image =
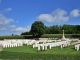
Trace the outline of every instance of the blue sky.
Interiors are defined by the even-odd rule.
[[[59,24],[57,25],[68,24],[80,24],[80,0],[0,0],[0,29],[1,27],[0,31],[0,35],[11,35],[12,33],[16,34],[20,34],[22,32],[29,31],[32,23],[37,20],[39,20],[43,22],[44,22],[45,25],[50,25],[48,26],[52,25],[56,25]]]

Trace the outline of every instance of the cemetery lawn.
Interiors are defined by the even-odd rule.
[[[8,59],[13,60],[80,60],[80,51],[76,51],[74,48],[74,46],[72,46],[64,48],[61,49],[60,47],[56,47],[51,49],[52,50],[49,49],[45,51],[37,51],[37,48],[33,48],[30,46],[25,46],[27,45],[20,47],[8,48],[4,48],[2,52],[0,52],[0,59],[4,59],[4,60]]]

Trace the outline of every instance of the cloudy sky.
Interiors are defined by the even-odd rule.
[[[26,31],[29,31],[32,23],[37,20],[44,22],[45,25],[50,25],[48,26],[52,25],[56,25],[69,24],[73,24],[75,25],[80,24],[80,0],[0,0],[0,35],[11,35],[12,33],[17,34],[19,34]]]

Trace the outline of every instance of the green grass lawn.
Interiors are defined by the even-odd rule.
[[[49,49],[45,51],[37,51],[37,48],[34,48],[33,50],[32,46],[28,46],[24,45],[26,46],[12,48],[6,48],[2,50],[4,51],[0,52],[0,58],[6,60],[6,59],[10,59],[13,60],[11,59],[18,60],[80,60],[80,51],[76,51],[74,48],[74,46],[72,46],[64,48],[61,49],[60,47],[56,47],[51,49],[52,50]]]

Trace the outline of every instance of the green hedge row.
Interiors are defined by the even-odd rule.
[[[0,36],[0,40],[7,39],[24,39],[24,36]]]
[[[40,37],[44,38],[62,38],[62,34],[45,34]],[[65,34],[65,37],[68,38],[80,38],[80,34]]]
[[[0,40],[7,39],[28,39],[35,38],[30,35],[25,35],[27,36],[0,36]],[[41,38],[62,38],[62,34],[45,34],[40,37]],[[80,34],[65,34],[65,37],[68,38],[80,38]]]

